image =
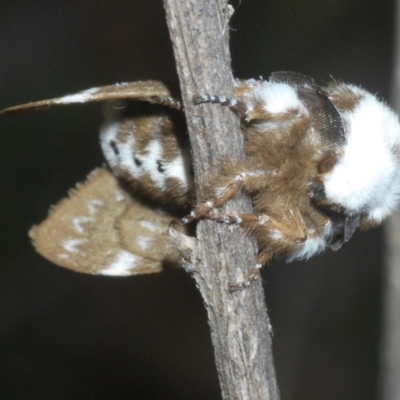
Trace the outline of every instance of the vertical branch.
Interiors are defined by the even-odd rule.
[[[244,291],[232,294],[228,293],[228,283],[238,281],[247,276],[254,262],[256,251],[255,243],[238,227],[228,227],[209,221],[199,221],[197,231],[198,244],[194,257],[197,261],[190,267],[207,309],[217,368],[224,399],[279,399],[273,361],[269,322],[262,287],[260,280]],[[197,194],[199,195],[208,177],[226,157],[238,162],[243,159],[242,138],[238,119],[228,109],[213,105],[194,106],[192,101],[193,95],[209,93],[233,97],[233,79],[230,67],[230,57],[228,43],[228,14],[224,0],[164,0],[168,26],[173,45],[193,155]],[[226,205],[226,210],[239,210],[248,212],[252,209],[249,199],[244,196],[239,196]]]
[[[400,211],[396,211],[390,218],[385,227],[387,249],[385,277],[384,284],[384,309],[383,313],[384,319],[384,330],[382,339],[381,362],[381,398],[384,400],[396,400],[400,399],[400,304]],[[396,0],[395,29],[396,29],[395,38],[393,79],[392,92],[392,102],[397,113],[400,114],[400,0]]]

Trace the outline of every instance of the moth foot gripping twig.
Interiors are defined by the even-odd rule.
[[[255,265],[247,277],[243,280],[239,282],[233,283],[229,283],[228,287],[230,292],[232,293],[238,291],[240,291],[248,287],[257,279],[260,274],[260,270],[270,257],[270,255],[266,253],[261,253],[258,257]]]

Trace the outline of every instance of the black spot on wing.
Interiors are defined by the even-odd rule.
[[[119,150],[118,146],[116,142],[112,140],[112,141],[109,142],[109,144],[113,151],[116,156],[120,155],[119,154]]]
[[[164,173],[165,171],[166,170],[164,165],[162,161],[160,160],[158,160],[156,161],[157,165],[157,169],[160,173]]]

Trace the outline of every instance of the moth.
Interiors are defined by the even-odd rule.
[[[100,131],[100,144],[112,174],[111,178],[116,186],[119,180],[128,182],[132,190],[163,209],[190,210],[194,202],[193,210],[179,221],[183,225],[201,218],[242,226],[257,239],[259,253],[248,276],[230,285],[230,291],[242,290],[257,278],[261,267],[276,256],[289,261],[311,257],[329,247],[335,251],[352,238],[357,228],[369,229],[380,224],[397,206],[400,194],[400,125],[397,115],[383,101],[360,87],[338,81],[321,86],[312,78],[292,72],[275,72],[266,80],[235,80],[235,98],[207,94],[195,96],[195,104],[214,103],[229,107],[240,119],[244,142],[245,160],[240,164],[234,164],[224,158],[218,171],[203,185],[204,191],[198,199],[193,192],[193,175],[190,148],[179,98],[165,84],[155,81],[134,82],[90,89],[76,94],[14,107],[2,111],[9,114],[75,103],[98,101],[111,101],[105,105],[105,120]],[[247,214],[238,211],[232,214],[223,213],[220,207],[240,191],[248,193],[252,199],[253,213]],[[51,261],[72,268],[68,261],[72,253],[81,253],[79,243],[67,250],[66,242]],[[74,268],[84,272],[101,273],[110,268],[114,259],[100,269],[80,262]],[[133,272],[121,262],[116,274],[128,274]],[[83,240],[94,241],[83,228]],[[115,195],[116,189],[111,184],[107,192]],[[35,231],[34,237],[43,229],[43,223]],[[114,223],[111,228],[119,232],[119,225]],[[79,224],[71,229],[77,231],[84,225]],[[39,246],[39,252],[50,258]],[[103,265],[99,259],[93,265]]]

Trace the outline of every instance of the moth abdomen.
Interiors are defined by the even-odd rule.
[[[108,163],[115,175],[130,182],[134,190],[148,196],[153,200],[174,208],[186,206],[192,194],[193,186],[193,176],[190,150],[184,137],[178,137],[184,135],[183,123],[179,120],[183,116],[175,115],[148,104],[139,104],[141,114],[133,114],[129,104],[124,108],[119,104],[117,110],[112,102],[106,106],[106,113],[108,117],[101,127],[100,140],[102,149]]]

